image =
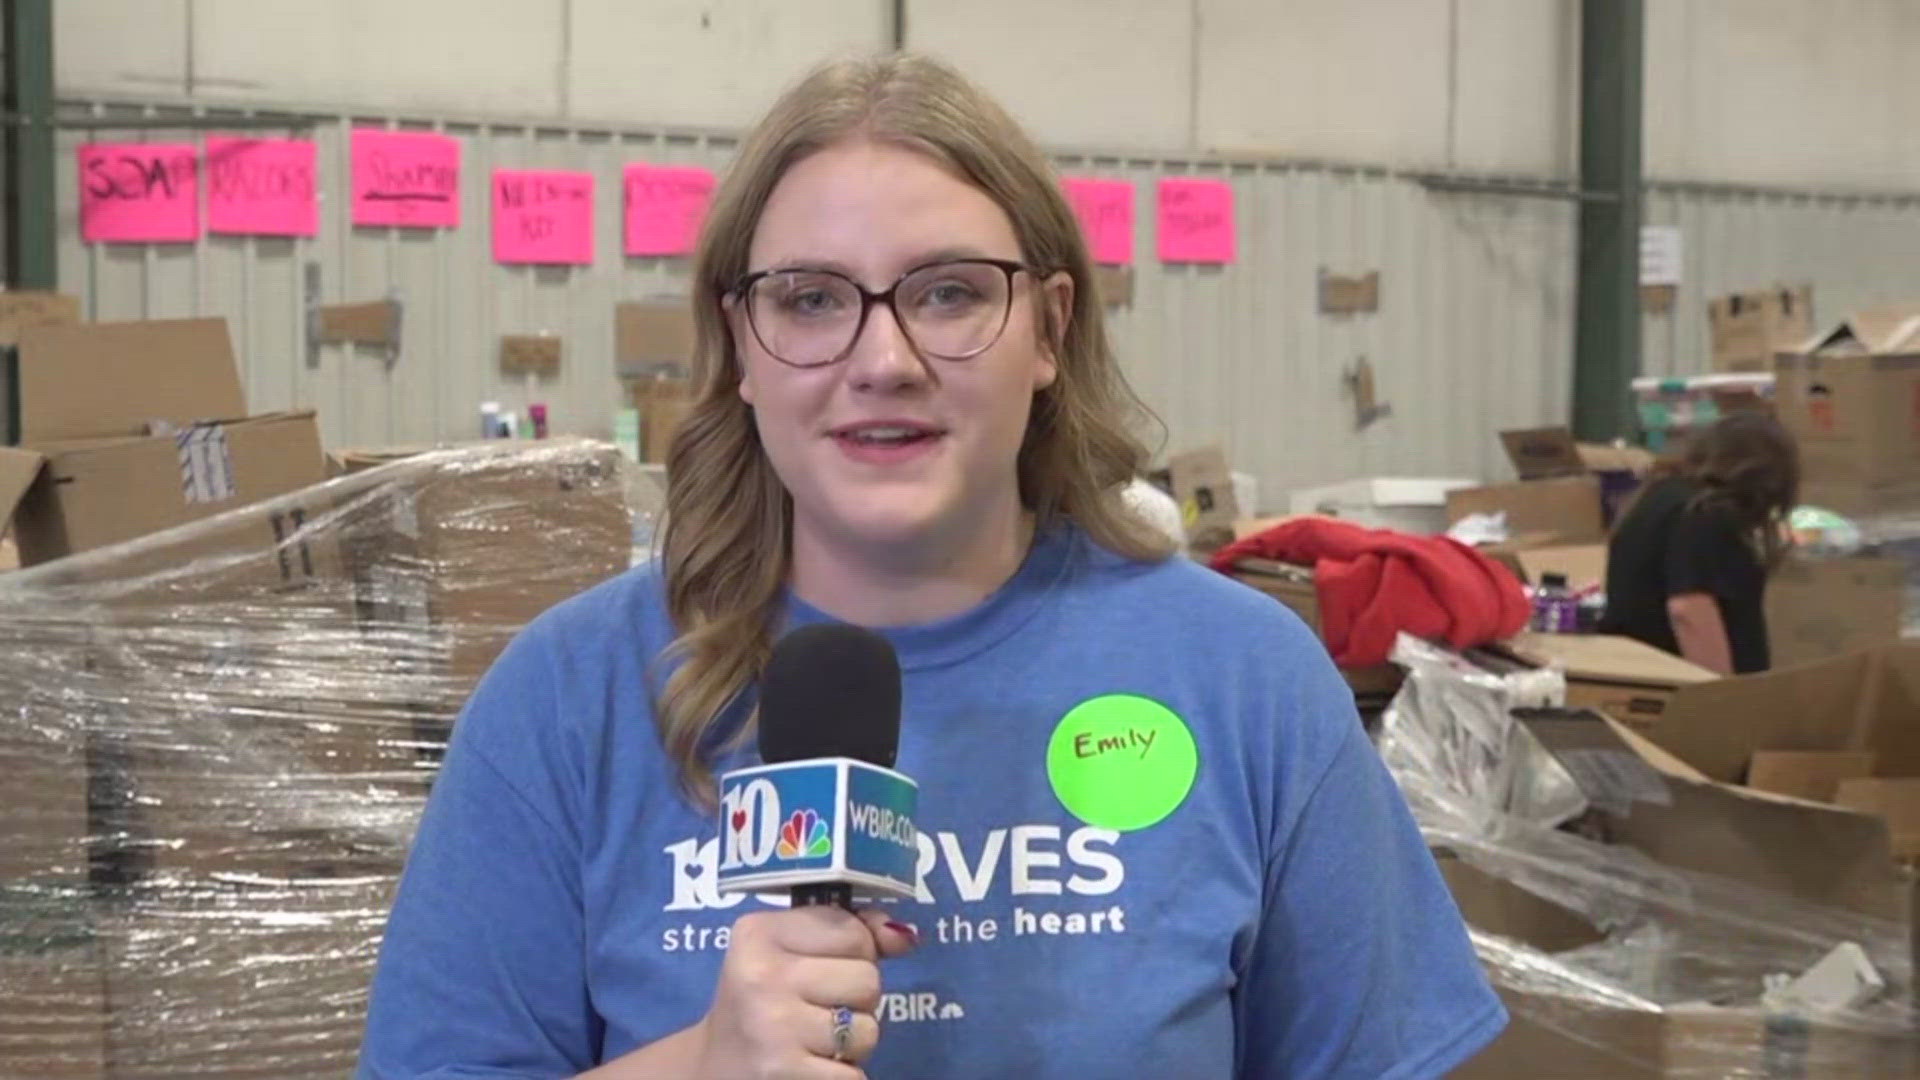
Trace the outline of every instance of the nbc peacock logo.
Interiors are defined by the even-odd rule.
[[[832,845],[826,824],[813,809],[795,810],[782,826],[776,851],[780,859],[816,858],[831,855]]]

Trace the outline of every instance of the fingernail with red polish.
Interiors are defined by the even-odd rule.
[[[890,930],[906,936],[917,945],[919,939],[919,932],[913,925],[889,919],[885,924]]]

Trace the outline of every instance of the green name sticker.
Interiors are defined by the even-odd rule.
[[[1158,702],[1137,695],[1113,694],[1090,699],[1070,710],[1053,731],[1047,751],[1047,769],[1053,792],[1067,810],[1088,825],[1124,832],[1153,826],[1177,809],[1191,791],[1198,768],[1197,746],[1189,728],[1179,716]]]

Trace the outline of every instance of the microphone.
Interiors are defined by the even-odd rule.
[[[851,909],[855,897],[913,897],[917,886],[918,836],[914,823],[919,792],[913,780],[891,769],[897,756],[901,700],[901,672],[891,643],[873,632],[844,624],[819,624],[795,630],[777,642],[761,683],[757,740],[763,765],[730,771],[720,778],[721,856],[716,885],[724,893],[788,890],[792,906],[834,904]]]

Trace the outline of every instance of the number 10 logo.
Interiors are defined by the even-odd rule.
[[[778,839],[782,814],[778,792],[770,781],[763,777],[724,792],[721,798],[723,835],[721,871],[761,866],[772,856]]]

